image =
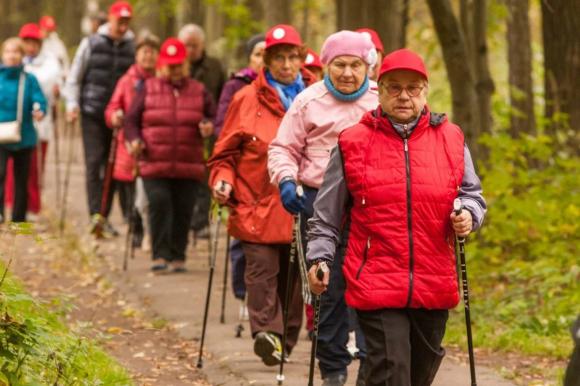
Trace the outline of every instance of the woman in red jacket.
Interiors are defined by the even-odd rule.
[[[237,93],[229,108],[222,131],[209,161],[210,173],[209,185],[214,188],[214,196],[219,203],[231,205],[229,224],[229,234],[241,241],[246,260],[245,282],[247,289],[247,300],[255,352],[268,367],[278,364],[281,359],[281,347],[280,338],[283,332],[283,317],[282,313],[292,231],[292,217],[282,206],[277,186],[271,184],[267,169],[268,146],[275,137],[282,118],[296,95],[312,82],[312,75],[306,70],[301,70],[306,52],[299,35],[292,26],[278,25],[269,30],[266,36],[265,67],[254,82]],[[297,269],[289,306],[288,335],[286,352],[290,352],[297,342],[302,318],[302,301],[300,291],[300,279]]]
[[[147,79],[136,95],[132,105],[129,110],[125,127],[125,135],[130,144],[130,152],[136,156],[140,156],[139,167],[149,202],[149,219],[152,242],[153,272],[166,271],[170,263],[173,272],[185,272],[185,252],[189,227],[191,220],[196,190],[204,180],[205,168],[203,153],[203,139],[213,134],[214,128],[212,121],[215,114],[215,106],[210,95],[202,84],[189,78],[185,45],[175,38],[169,38],[163,43],[158,60],[159,76]]]
[[[138,89],[142,87],[146,79],[154,76],[157,59],[159,53],[160,41],[156,36],[147,34],[143,36],[137,41],[135,58],[136,62],[119,81],[105,111],[106,124],[111,128],[118,129],[123,126],[123,117],[128,110]],[[117,137],[117,145],[113,175],[116,183],[124,219],[135,222],[135,230],[133,242],[135,246],[140,246],[143,235],[143,226],[141,216],[137,215],[135,219],[130,218],[134,202],[136,188],[135,183],[135,162],[132,156],[128,153],[125,143],[124,131],[119,129]]]

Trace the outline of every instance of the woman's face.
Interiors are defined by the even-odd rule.
[[[39,53],[41,49],[42,43],[40,40],[34,39],[23,39],[23,45],[24,51],[26,56],[35,58]]]
[[[275,80],[283,84],[290,84],[295,81],[299,73],[302,63],[302,57],[300,56],[299,47],[288,45],[278,47],[272,56],[271,55],[270,62],[266,66]]]
[[[254,71],[259,72],[263,66],[264,64],[263,58],[265,49],[265,42],[258,42],[254,47],[249,59],[249,67],[253,69]]]
[[[136,54],[136,63],[144,70],[150,72],[154,72],[156,64],[158,55],[158,50],[150,46],[144,45],[140,47]]]
[[[184,78],[184,64],[170,64],[172,65],[167,65],[167,71],[168,79],[172,82],[177,82]]]
[[[344,94],[351,94],[357,91],[362,85],[367,75],[368,67],[367,65],[360,57],[347,55],[335,57],[328,67],[329,76],[332,83],[337,90]]]
[[[405,70],[396,70],[386,74],[380,79],[379,86],[379,101],[384,112],[397,123],[410,123],[420,114],[427,102],[426,100],[428,87],[427,81],[417,72]]]
[[[6,66],[18,66],[22,64],[22,53],[20,48],[17,43],[7,43],[4,47],[2,54],[2,63]]]

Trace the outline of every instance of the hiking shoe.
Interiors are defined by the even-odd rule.
[[[105,238],[113,238],[119,236],[119,232],[117,231],[107,219],[105,219],[105,220],[102,231],[102,236]]]
[[[346,383],[347,379],[347,375],[343,373],[331,373],[326,375],[326,376],[323,380],[323,382],[322,386],[344,386]]]
[[[280,339],[274,334],[267,332],[260,332],[255,336],[254,346],[254,350],[255,354],[261,358],[263,362],[266,366],[274,366],[279,365],[281,360],[282,354],[282,349]]]

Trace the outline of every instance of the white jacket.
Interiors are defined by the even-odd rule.
[[[57,58],[45,51],[41,51],[38,56],[33,58],[27,57],[23,60],[25,64],[24,69],[36,77],[45,96],[47,101],[47,113],[44,119],[37,123],[38,134],[41,141],[49,141],[52,137],[53,133],[54,119],[52,115],[52,108],[56,102],[53,91],[55,86],[62,88],[63,70]]]

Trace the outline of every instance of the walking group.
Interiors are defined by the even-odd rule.
[[[12,204],[12,221],[26,221],[26,212],[38,213],[44,161],[49,138],[55,137],[54,122],[60,94],[64,97],[68,125],[81,124],[90,232],[98,237],[113,237],[118,234],[109,221],[114,191],[118,192],[123,215],[133,234],[132,244],[151,252],[151,270],[156,274],[186,272],[186,252],[192,232],[199,238],[207,233],[212,200],[227,210],[234,296],[246,303],[254,351],[265,366],[279,366],[278,383],[284,382],[283,369],[299,340],[304,314],[324,386],[345,386],[352,359],[361,361],[355,376],[357,386],[431,385],[445,352],[441,345],[449,311],[459,303],[459,277],[455,248],[483,223],[486,211],[481,185],[461,129],[443,114],[430,111],[428,103],[429,73],[421,56],[407,48],[385,53],[378,33],[368,28],[333,33],[325,39],[319,55],[307,47],[294,26],[280,24],[250,38],[244,46],[248,64],[226,80],[220,62],[206,54],[204,29],[194,24],[184,25],[177,36],[162,41],[151,33],[136,35],[129,29],[134,10],[128,2],[118,0],[110,8],[106,22],[80,43],[71,65],[56,49],[44,49],[57,24],[49,18],[23,26],[18,37],[3,42],[0,75],[0,217],[4,221],[4,202]]]

